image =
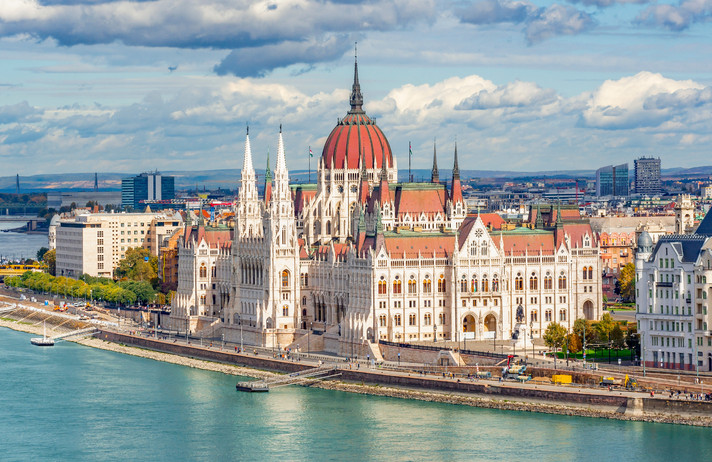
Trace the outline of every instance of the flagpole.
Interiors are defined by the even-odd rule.
[[[413,182],[413,178],[411,172],[411,168],[412,152],[412,148],[410,140],[409,143],[409,182]]]
[[[312,154],[310,146],[309,147],[309,170],[308,179],[308,183],[311,183],[311,166],[310,168]]]

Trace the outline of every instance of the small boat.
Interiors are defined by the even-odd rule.
[[[46,327],[44,323],[43,324],[43,337],[41,338],[31,338],[31,344],[39,346],[54,346],[55,343],[53,338],[49,337],[46,336]]]
[[[256,381],[254,382],[241,382],[237,383],[236,388],[237,391],[254,392],[269,392],[269,387]]]

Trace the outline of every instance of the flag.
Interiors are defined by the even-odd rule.
[[[310,146],[309,147],[309,157],[313,157],[313,153]]]
[[[409,156],[412,157],[412,153],[411,142],[409,142]]]

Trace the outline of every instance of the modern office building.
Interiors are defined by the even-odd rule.
[[[642,194],[655,195],[660,193],[661,191],[660,168],[661,164],[660,158],[649,158],[643,157],[634,161],[635,167],[635,192],[638,194]]]
[[[629,186],[628,163],[615,166],[610,165],[597,170],[596,175],[596,196],[628,196],[629,192]]]
[[[56,225],[56,275],[76,278],[84,274],[91,276],[111,277],[120,260],[124,258],[127,250],[136,247],[150,249],[153,255],[176,230],[182,226],[182,219],[178,214],[152,213],[101,213],[91,214],[87,213],[66,219],[60,219]]]
[[[158,172],[147,172],[134,177],[126,178],[122,179],[122,207],[125,209],[129,207],[134,210],[144,210],[147,204],[141,201],[163,201],[175,198],[174,176],[163,176]],[[158,208],[162,208],[163,204],[155,204],[150,204],[152,209]]]

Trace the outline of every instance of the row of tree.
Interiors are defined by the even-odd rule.
[[[165,296],[157,293],[149,282],[139,281],[121,281],[117,282],[108,278],[95,278],[83,275],[79,280],[65,277],[56,277],[46,273],[28,271],[20,276],[5,278],[5,284],[12,287],[21,287],[44,293],[76,298],[84,298],[88,300],[99,300],[124,305],[130,305],[137,302],[144,303],[165,303]]]
[[[573,332],[568,333],[566,328],[557,322],[550,323],[543,335],[545,344],[551,348],[559,349],[566,345],[570,353],[577,353],[582,351],[585,337],[586,345],[609,345],[615,348],[627,348],[636,349],[639,343],[636,326],[627,324],[625,331],[618,322],[614,321],[609,313],[604,313],[599,322],[593,322],[583,319],[576,319],[573,328]]]

